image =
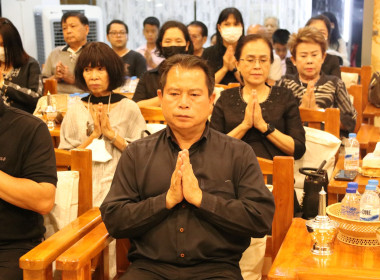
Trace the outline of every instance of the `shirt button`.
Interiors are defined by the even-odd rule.
[[[180,228],[179,230],[182,234],[184,232],[184,228]]]
[[[182,205],[182,208],[186,208],[186,204],[184,202]]]
[[[180,255],[181,258],[184,258],[185,256],[184,252],[183,254],[182,252]]]

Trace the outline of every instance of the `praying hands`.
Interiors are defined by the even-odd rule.
[[[202,199],[202,192],[199,186],[197,178],[195,177],[189,157],[189,151],[185,149],[185,150],[179,152],[178,155],[176,166],[171,178],[171,184],[166,197],[166,206],[169,210],[179,203],[184,199],[197,207],[200,207]]]

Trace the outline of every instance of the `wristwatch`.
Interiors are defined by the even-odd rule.
[[[267,130],[262,134],[265,136],[267,136],[273,132],[274,132],[275,128],[272,124],[268,123],[267,126]]]

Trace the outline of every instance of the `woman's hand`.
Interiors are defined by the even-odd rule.
[[[224,67],[229,70],[227,71],[232,71],[236,66],[236,59],[234,55],[234,51],[235,52],[232,46],[230,46],[232,45],[228,46],[225,53],[223,57],[223,67]]]
[[[116,133],[111,127],[108,115],[107,108],[103,106],[102,105],[99,109],[100,121],[101,131],[104,136],[110,140],[114,139],[116,135]]]
[[[102,133],[100,122],[100,115],[98,110],[101,105],[102,107],[102,103],[99,103],[98,108],[94,108],[94,105],[92,104],[89,105],[89,110],[92,118],[94,122],[94,129],[90,136],[91,137],[94,139],[96,139],[100,137]]]
[[[264,132],[267,130],[267,124],[263,118],[262,116],[262,112],[261,107],[258,101],[256,93],[252,93],[253,105],[253,124],[256,129],[263,133]]]
[[[301,102],[300,108],[307,108],[315,110],[319,109],[318,104],[317,106],[315,96],[314,89],[315,81],[310,81],[307,86],[306,92],[303,96]]]
[[[251,93],[248,98],[248,102],[245,111],[245,115],[242,124],[246,130],[247,130],[253,127],[254,123],[254,105],[253,96]]]

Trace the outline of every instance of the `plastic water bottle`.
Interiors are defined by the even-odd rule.
[[[358,196],[356,194],[356,189],[352,187],[348,186],[346,190],[346,194],[341,203],[341,215],[342,217],[354,220],[359,220],[360,201]]]
[[[380,194],[379,181],[374,179],[370,179],[369,181],[368,179],[368,184],[371,185],[375,185],[376,187],[376,192],[379,196],[380,198]]]
[[[365,221],[378,221],[379,219],[380,205],[380,201],[379,197],[375,191],[377,186],[373,185],[368,185],[367,183],[366,188],[366,189],[360,200],[360,220]]]
[[[349,133],[349,138],[346,142],[345,148],[344,167],[345,172],[346,172],[350,175],[358,171],[359,163],[359,158],[360,146],[358,141],[356,138],[356,133]]]

